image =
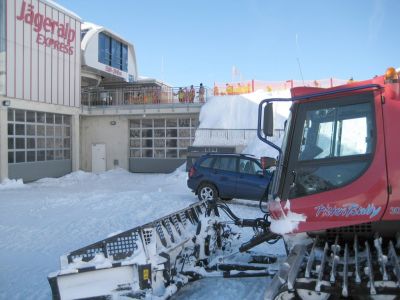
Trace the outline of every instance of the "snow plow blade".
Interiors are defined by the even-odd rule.
[[[52,292],[53,299],[114,299],[123,297],[125,299],[141,299],[151,296],[152,299],[166,299],[176,292],[179,288],[189,281],[201,278],[211,272],[224,277],[235,276],[246,271],[244,276],[264,276],[269,273],[264,261],[272,262],[265,258],[263,263],[257,265],[260,259],[256,260],[256,267],[241,264],[233,250],[239,250],[240,243],[239,235],[233,232],[227,222],[220,217],[216,205],[212,205],[208,202],[198,202],[184,209],[149,223],[118,234],[61,256],[60,260],[61,266],[60,270],[49,275],[48,279]],[[226,256],[235,256],[234,264],[229,264]],[[255,259],[247,253],[243,253],[247,262]]]

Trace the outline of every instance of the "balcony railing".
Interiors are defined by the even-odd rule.
[[[257,138],[257,129],[223,129],[201,128],[196,129],[194,146],[205,145],[223,146],[240,145],[246,145],[253,140]],[[274,137],[278,138],[283,137],[284,129],[274,129]]]
[[[190,93],[190,88],[182,88],[182,90],[177,87],[172,88],[168,87],[141,87],[135,88],[113,89],[108,90],[102,89],[82,91],[81,96],[81,105],[92,107],[103,106],[113,106],[136,105],[158,105],[175,104],[179,105],[202,104],[206,102],[209,94],[209,89],[205,88],[203,94],[200,90],[200,87],[194,87],[194,92]]]

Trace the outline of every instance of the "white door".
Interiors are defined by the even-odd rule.
[[[106,148],[105,144],[92,144],[92,172],[97,173],[106,171]]]

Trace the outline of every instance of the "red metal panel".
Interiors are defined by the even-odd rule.
[[[376,147],[374,157],[368,169],[357,179],[348,185],[328,191],[298,198],[290,200],[290,207],[292,212],[305,215],[306,221],[300,222],[296,232],[302,232],[315,231],[377,221],[381,220],[385,212],[388,201],[386,159],[382,106],[381,101],[381,91],[375,91],[375,98],[376,140]],[[344,212],[344,213],[328,215],[317,211],[322,207]],[[397,197],[400,206],[400,163],[396,165],[398,184]],[[284,210],[286,202],[282,201],[279,206],[272,208],[277,212],[270,212],[278,217],[280,211]],[[298,88],[296,96],[309,94],[311,89],[309,88]],[[383,83],[382,77],[365,82],[360,82],[359,85],[374,83]],[[370,211],[372,213],[355,213],[350,211],[351,207],[366,209],[362,212]],[[396,150],[392,149],[392,155],[400,154],[400,142],[398,142]],[[397,112],[398,124],[392,128],[400,128],[400,114]],[[321,91],[320,89],[311,88],[312,92]],[[400,113],[400,101],[398,108]]]

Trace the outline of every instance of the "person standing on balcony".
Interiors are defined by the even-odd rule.
[[[205,91],[204,87],[202,83],[200,83],[199,92],[199,99],[200,103],[204,103],[204,99]]]
[[[193,85],[191,85],[189,92],[189,102],[192,103],[194,102],[195,94],[196,93]]]
[[[184,92],[184,96],[185,94],[184,98],[184,102],[187,103],[189,99],[189,91],[187,87],[185,87]]]
[[[183,103],[184,101],[184,97],[185,95],[183,90],[182,87],[180,87],[178,93],[178,99],[180,103]]]

